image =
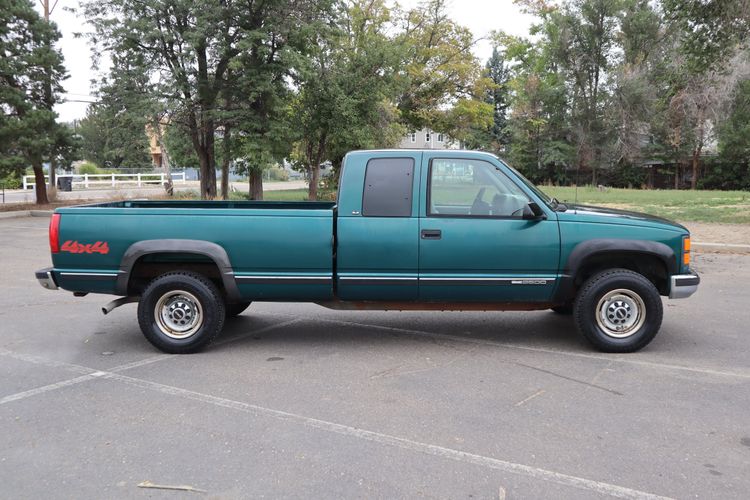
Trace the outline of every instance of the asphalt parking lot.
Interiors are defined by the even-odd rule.
[[[229,325],[215,344],[200,355],[168,356],[154,350],[140,334],[132,303],[103,316],[99,308],[111,298],[104,296],[73,297],[69,292],[43,290],[32,273],[49,264],[46,218],[21,218],[0,222],[0,498],[420,498],[749,498],[750,483],[750,256],[705,254],[695,259],[703,280],[698,294],[684,301],[666,301],[663,330],[643,352],[623,355],[597,354],[576,334],[571,320],[548,312],[518,313],[448,313],[336,312],[305,304],[255,304]],[[194,487],[202,492],[139,488],[145,480],[157,485]]]

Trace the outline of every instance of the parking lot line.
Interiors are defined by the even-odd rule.
[[[603,354],[591,354],[536,347],[531,347],[505,343],[491,340],[437,333],[372,324],[324,318],[314,318],[313,321],[321,321],[350,326],[356,326],[384,330],[408,335],[490,346],[502,348],[545,353],[550,354],[626,364],[662,369],[689,372],[698,374],[745,379],[750,379],[750,373],[703,368],[698,368],[666,363],[660,363],[642,360],[628,359],[634,354],[626,354],[619,357]]]
[[[179,356],[168,354],[161,354],[114,367],[105,372],[99,371],[78,365],[60,362],[36,356],[14,352],[6,349],[0,349],[0,355],[23,361],[55,368],[59,368],[79,373],[85,373],[82,376],[46,385],[0,398],[0,405],[27,398],[92,380],[105,374],[117,373]],[[270,325],[260,329],[216,342],[214,345],[224,345],[244,338],[250,334],[256,334],[283,327],[293,323],[301,321],[301,319],[293,319],[274,325]]]
[[[95,372],[89,374],[39,387],[0,398],[0,405],[1,405],[35,396],[85,382],[101,377],[104,374],[99,372]]]
[[[619,498],[636,499],[664,499],[668,498],[643,491],[495,458],[404,438],[270,408],[202,393],[125,375],[116,371],[118,367],[105,371],[17,353],[2,349],[0,355],[6,356],[36,364],[52,367],[67,368],[72,371],[85,370],[91,372],[86,375],[6,397],[9,402],[99,378],[118,381],[140,388],[251,414],[267,416],[321,430],[371,442],[412,451],[491,469],[523,476]],[[150,359],[157,361],[172,356],[156,356]],[[124,366],[135,366],[134,362]]]

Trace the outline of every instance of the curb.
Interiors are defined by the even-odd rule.
[[[703,253],[721,253],[744,254],[750,254],[750,245],[742,244],[732,244],[708,242],[693,242],[692,245],[695,251]]]
[[[26,217],[50,217],[54,211],[48,210],[23,210],[25,211],[20,211],[0,212],[0,219],[6,219]]]

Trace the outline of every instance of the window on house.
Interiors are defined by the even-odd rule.
[[[438,134],[437,139],[437,141],[441,143],[444,142],[444,138],[443,134]]]
[[[429,131],[425,133],[425,140],[428,144],[429,143],[431,142],[431,134]]]
[[[417,137],[417,136],[416,132],[412,132],[410,135],[411,143],[416,143]]]

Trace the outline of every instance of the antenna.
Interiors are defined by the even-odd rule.
[[[575,196],[576,200],[573,205],[578,205],[578,185],[581,179],[581,163],[579,160],[576,165],[576,194]]]

